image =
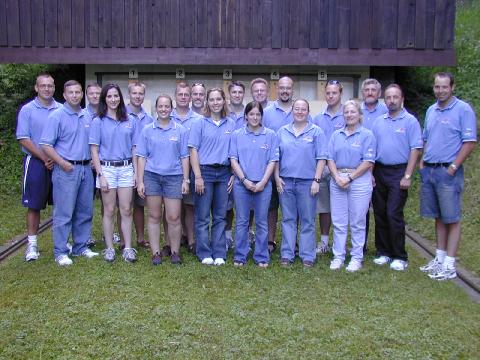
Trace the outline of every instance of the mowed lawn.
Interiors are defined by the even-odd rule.
[[[0,359],[139,359],[162,358],[187,359],[338,359],[472,359],[480,357],[480,304],[474,302],[453,282],[433,282],[417,269],[425,261],[410,250],[410,266],[404,274],[372,265],[373,249],[369,254],[364,267],[359,273],[333,272],[328,269],[330,256],[322,256],[314,268],[306,269],[297,261],[290,269],[278,266],[278,249],[269,269],[259,269],[251,263],[240,269],[232,267],[231,254],[225,267],[205,267],[192,256],[185,253],[183,266],[173,266],[167,262],[157,267],[150,265],[150,254],[145,250],[140,250],[138,263],[129,264],[120,259],[109,265],[101,259],[74,259],[74,266],[62,269],[53,262],[50,230],[40,237],[41,257],[34,263],[25,263],[20,253],[0,265]]]

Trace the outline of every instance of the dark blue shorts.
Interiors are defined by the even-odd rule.
[[[46,208],[47,203],[52,204],[53,203],[52,196],[52,172],[45,167],[44,162],[30,155],[24,156],[23,165],[22,201],[22,205],[27,208],[35,210],[41,210]]]
[[[183,175],[162,175],[148,171],[144,171],[144,176],[145,196],[159,196],[172,199],[182,199],[182,189]]]

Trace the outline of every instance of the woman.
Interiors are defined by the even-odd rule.
[[[328,166],[331,174],[330,187],[331,217],[334,228],[333,259],[330,265],[330,269],[337,270],[343,266],[345,260],[348,225],[350,225],[352,247],[350,252],[351,258],[346,270],[352,272],[360,270],[362,265],[365,236],[366,217],[372,192],[372,181],[371,170],[373,166],[375,157],[376,141],[371,131],[362,127],[362,113],[359,105],[356,101],[350,100],[345,103],[343,111],[346,125],[343,129],[336,130],[331,137],[328,149]]]
[[[244,116],[247,121],[246,125],[233,133],[231,141],[229,154],[232,168],[236,176],[233,192],[236,212],[236,242],[234,258],[234,266],[241,266],[245,264],[249,249],[250,243],[248,238],[250,209],[254,210],[256,229],[256,238],[253,259],[256,264],[261,267],[267,267],[269,263],[268,238],[268,226],[267,221],[271,192],[271,181],[269,181],[279,157],[278,147],[275,132],[262,126],[263,109],[260,103],[254,101],[247,104],[244,111]]]
[[[188,130],[171,118],[173,107],[172,99],[167,95],[160,95],[156,101],[157,120],[145,127],[138,138],[137,149],[138,162],[137,189],[139,196],[146,199],[148,210],[148,229],[152,254],[152,264],[157,265],[161,264],[160,248],[160,224],[162,217],[162,207],[164,203],[167,224],[169,241],[164,241],[171,246],[171,264],[181,264],[181,258],[179,254],[181,235],[181,223],[180,218],[181,210],[182,194],[187,194],[189,190],[189,157],[187,144],[188,138]]]
[[[100,97],[98,116],[92,121],[89,140],[93,163],[97,174],[96,186],[101,190],[104,213],[102,222],[106,245],[103,255],[106,261],[111,262],[115,260],[115,251],[113,245],[114,214],[117,196],[121,219],[121,230],[124,236],[125,246],[122,255],[125,261],[133,263],[136,259],[136,250],[131,247],[132,213],[131,208],[133,189],[135,182],[134,170],[136,165],[133,159],[133,149],[136,120],[127,115],[123,97],[118,84],[107,84],[102,89]]]
[[[228,194],[232,190],[233,178],[231,174],[228,153],[230,138],[235,128],[235,122],[227,116],[228,112],[224,91],[219,88],[214,88],[207,91],[207,100],[204,110],[204,117],[193,123],[190,131],[188,144],[190,151],[190,159],[194,178],[192,180],[195,192],[195,207],[194,224],[196,240],[196,254],[203,265],[224,265],[226,257],[226,242],[225,231]],[[209,225],[211,221],[211,240],[209,240]]]
[[[297,218],[300,222],[299,255],[305,267],[313,267],[316,257],[316,235],[315,231],[316,197],[319,190],[320,178],[326,162],[326,149],[327,145],[323,131],[309,121],[309,103],[303,99],[298,99],[293,104],[292,108],[293,122],[280,128],[277,134],[279,145],[280,155],[279,162],[275,170],[275,178],[283,217],[282,226],[281,265],[288,266],[293,262],[295,255],[295,248],[297,237]]]

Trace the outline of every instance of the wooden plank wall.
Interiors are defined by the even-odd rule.
[[[309,49],[451,49],[453,44],[455,13],[455,1],[451,0],[0,0],[0,47],[99,48],[251,48],[255,49],[270,48]]]

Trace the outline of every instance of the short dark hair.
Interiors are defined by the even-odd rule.
[[[238,86],[236,87],[241,87],[245,93],[245,85],[242,83],[238,81],[232,81],[228,86],[228,91],[230,92],[233,87]]]
[[[80,86],[80,88],[82,88],[81,84],[78,81],[74,80],[68,80],[68,81],[64,83],[64,91],[65,91],[67,87],[74,86]]]
[[[397,84],[394,83],[389,85],[385,88],[384,93],[384,97],[386,92],[386,91],[391,88],[395,88],[399,90],[401,94],[402,97],[404,97],[404,94],[402,88]]]
[[[98,116],[101,118],[106,117],[108,109],[106,103],[106,98],[107,94],[110,89],[115,89],[118,91],[120,98],[120,103],[116,111],[117,120],[122,121],[126,121],[128,118],[126,109],[123,96],[120,88],[118,84],[114,84],[110,83],[103,86],[100,97]]]
[[[87,84],[86,88],[86,92],[88,92],[88,89],[92,87],[100,88],[101,90],[101,86],[98,83],[94,82],[95,83],[91,83]]]
[[[258,109],[262,116],[263,118],[263,107],[260,102],[255,101],[251,101],[245,106],[244,113],[244,118],[246,119],[247,114],[253,109],[256,108]]]
[[[454,75],[452,73],[448,72],[439,72],[434,75],[434,79],[438,77],[449,78],[450,82],[450,86],[453,86],[454,84]]]

